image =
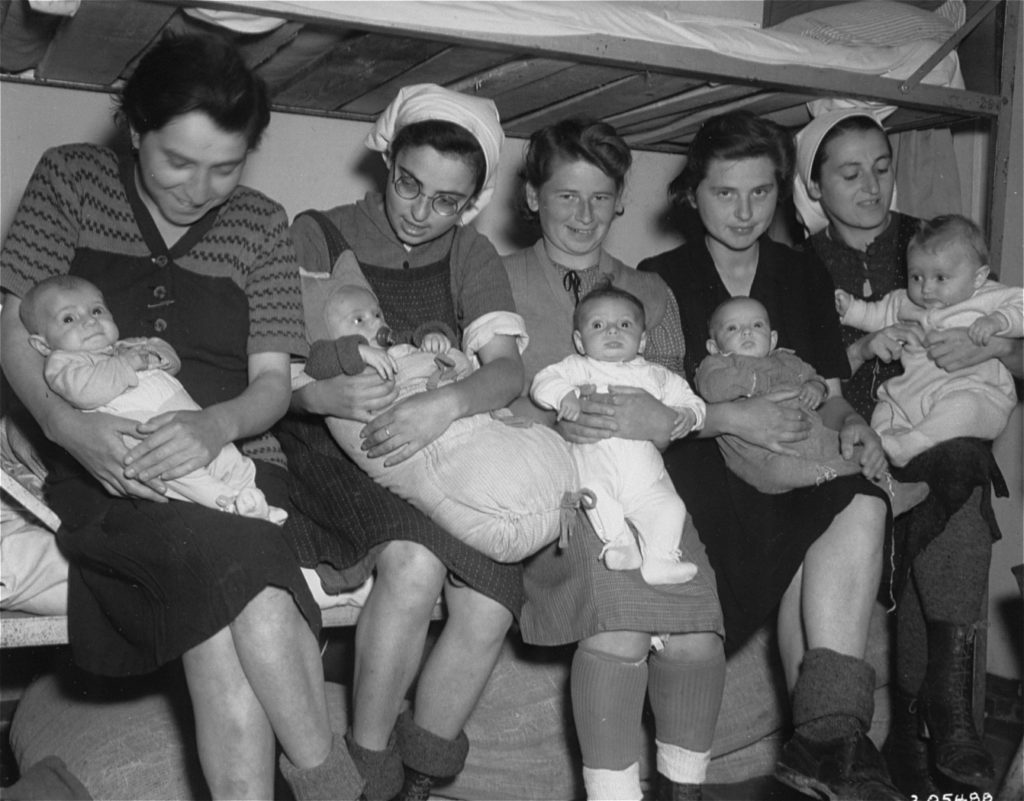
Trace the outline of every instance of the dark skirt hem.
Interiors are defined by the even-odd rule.
[[[408,503],[376,483],[340,450],[321,419],[289,414],[278,426],[276,431],[289,462],[291,501],[297,512],[285,524],[285,534],[303,566],[316,568],[326,587],[351,589],[363,582],[371,570],[373,557],[381,545],[394,541],[411,541],[429,548],[454,576],[481,594],[503,605],[518,618],[523,605],[522,564],[496,562],[448,533]]]

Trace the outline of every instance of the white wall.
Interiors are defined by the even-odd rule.
[[[383,180],[384,170],[380,155],[364,149],[363,140],[370,128],[368,124],[300,115],[275,113],[259,150],[249,159],[243,182],[265,192],[283,204],[291,217],[306,208],[325,208],[357,200]],[[26,183],[42,151],[49,146],[75,141],[105,142],[113,138],[112,101],[106,94],[0,82],[0,231],[6,231]],[[678,173],[682,163],[681,157],[638,153],[626,188],[624,216],[615,222],[608,246],[612,253],[630,264],[679,244],[679,238],[662,219],[667,211],[666,179]],[[499,251],[505,253],[522,246],[515,240],[528,234],[513,213],[511,199],[525,141],[508,139],[503,150],[502,169],[495,198],[479,219],[476,226],[492,239]]]
[[[280,201],[291,216],[308,207],[322,208],[356,200],[377,183],[382,173],[380,157],[361,146],[369,125],[300,115],[275,114],[260,150],[250,159],[244,181]],[[48,146],[74,141],[104,141],[112,135],[111,100],[103,94],[0,82],[0,231],[6,231],[24,187],[41,152]],[[996,546],[990,581],[989,670],[1002,676],[1020,678],[1022,672],[1019,621],[1007,616],[1008,610],[1019,609],[1019,593],[1008,568],[1021,562],[1024,539],[1022,530],[1021,409],[1019,404],[1010,427],[997,443],[996,453],[1011,489],[1011,498],[993,501],[1005,538]],[[637,152],[626,195],[626,215],[615,222],[607,245],[612,253],[630,264],[679,244],[667,221],[666,183],[680,170],[682,158]],[[509,201],[524,142],[520,140],[507,141],[498,191],[490,207],[479,217],[478,226],[503,254],[515,248],[516,224]],[[1010,174],[1018,177],[1008,216],[1007,239],[1001,261],[1004,282],[1022,285],[1021,196],[1020,127],[1018,123]],[[1015,105],[1021,106],[1019,80]]]

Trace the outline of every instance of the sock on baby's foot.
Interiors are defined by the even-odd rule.
[[[681,560],[679,552],[665,553],[645,551],[640,569],[642,576],[647,584],[653,585],[674,584],[685,583],[693,579],[699,571],[695,563]]]
[[[607,568],[611,570],[631,570],[641,567],[642,559],[639,547],[631,531],[627,528],[624,532],[615,539],[608,542],[601,551],[600,557],[604,562]]]

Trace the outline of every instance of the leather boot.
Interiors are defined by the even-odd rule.
[[[838,801],[908,801],[906,797],[893,785],[882,756],[863,731],[855,731],[847,736],[827,741],[812,741],[796,733],[784,747],[776,767],[775,776],[781,782],[807,795]]]
[[[927,625],[928,639],[928,664],[921,696],[921,712],[931,747],[931,753],[936,771],[956,782],[981,789],[989,789],[994,779],[993,759],[984,747],[974,722],[973,711],[974,669],[976,626],[929,621]]]
[[[916,697],[896,690],[893,702],[890,730],[882,749],[893,782],[905,795],[923,797],[941,794],[931,777],[928,747],[920,735],[919,703]]]
[[[659,773],[657,777],[655,798],[659,801],[703,801],[702,785],[698,784],[681,783],[675,782]]]

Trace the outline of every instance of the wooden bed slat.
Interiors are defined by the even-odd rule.
[[[444,44],[396,37],[383,37],[373,34],[361,34],[338,44],[318,64],[319,68],[286,85],[275,97],[275,101],[285,105],[301,105],[323,110],[336,110],[370,91],[383,80],[389,80],[408,71],[412,65],[429,58],[445,48]],[[415,54],[410,60],[410,52]]]
[[[70,80],[109,85],[117,79],[139,51],[152,41],[175,12],[173,7],[137,2],[121,2],[117,0],[90,0],[81,4],[75,16],[65,20],[58,26],[53,40],[38,68],[39,77],[52,80]]]

